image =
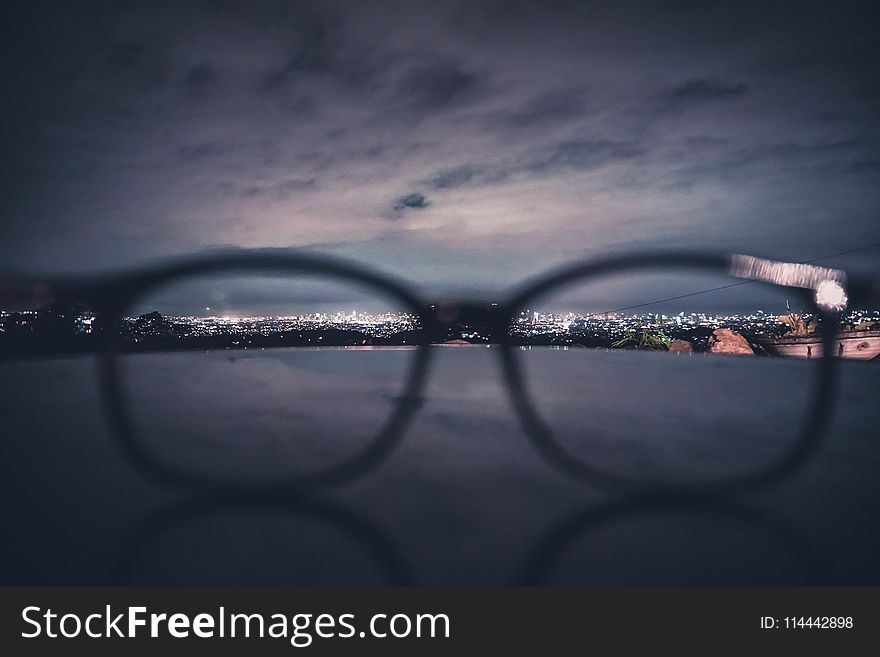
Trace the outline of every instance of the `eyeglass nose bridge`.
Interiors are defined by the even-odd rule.
[[[489,303],[471,300],[442,300],[426,306],[424,313],[431,341],[435,343],[458,339],[486,343],[505,343],[509,330],[508,321],[509,315],[507,307],[499,303]]]

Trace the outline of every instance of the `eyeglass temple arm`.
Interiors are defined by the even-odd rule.
[[[729,258],[730,273],[737,277],[814,290],[817,294],[817,300],[822,307],[819,295],[822,286],[828,284],[837,285],[841,291],[846,293],[842,304],[833,308],[839,311],[846,307],[855,308],[880,308],[880,275],[866,276],[851,275],[844,271],[805,263],[795,263],[775,261],[743,255],[735,254]]]

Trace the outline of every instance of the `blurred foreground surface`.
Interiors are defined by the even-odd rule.
[[[360,479],[302,500],[268,496],[202,497],[143,480],[117,452],[105,421],[90,357],[0,364],[0,411],[4,536],[0,550],[0,585],[212,584],[343,585],[400,584],[451,585],[562,584],[639,585],[880,585],[878,504],[880,500],[880,408],[878,363],[842,362],[838,402],[831,427],[814,459],[794,476],[767,489],[726,497],[668,497],[624,498],[558,474],[536,453],[512,412],[493,348],[437,348],[422,408],[396,450],[383,464]],[[539,368],[547,398],[535,403],[565,426],[590,426],[599,446],[622,445],[635,431],[676,454],[681,463],[711,468],[713,460],[748,467],[748,459],[763,454],[736,439],[720,451],[694,444],[694,436],[710,433],[721,441],[718,425],[755,438],[757,426],[790,427],[790,420],[775,409],[799,400],[798,371],[788,371],[789,387],[772,386],[761,372],[766,358],[679,367],[680,380],[669,380],[669,358],[636,353],[638,374],[622,382],[593,369],[590,379],[577,364],[584,354],[556,352],[551,366]],[[767,401],[720,413],[704,412],[732,393],[720,389],[718,381]],[[695,427],[712,419],[713,427],[688,434],[669,409],[688,396]],[[637,443],[582,455],[586,458],[624,459],[638,451]],[[200,424],[223,426],[222,412],[207,401],[198,410]],[[360,414],[349,410],[331,418],[356,424]],[[170,376],[165,393],[172,399],[175,378]],[[399,359],[399,351],[371,358]]]

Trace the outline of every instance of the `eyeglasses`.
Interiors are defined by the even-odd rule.
[[[837,356],[871,358],[880,347],[879,280],[860,279],[835,269],[735,255],[652,253],[578,263],[539,277],[499,301],[427,303],[406,284],[358,265],[315,255],[259,250],[189,258],[143,270],[87,280],[40,283],[9,277],[2,288],[8,298],[43,298],[43,310],[3,311],[0,353],[9,356],[87,351],[98,353],[100,386],[115,439],[134,465],[151,475],[175,484],[305,488],[352,479],[375,467],[394,449],[421,405],[429,366],[441,346],[487,345],[497,352],[513,406],[528,437],[547,461],[568,475],[606,485],[676,484],[717,486],[756,485],[782,478],[810,457],[829,419]],[[483,439],[505,441],[511,437],[497,434]],[[456,384],[466,388],[467,371]]]

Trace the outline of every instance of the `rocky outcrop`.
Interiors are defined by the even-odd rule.
[[[692,345],[689,341],[681,339],[674,339],[670,344],[668,348],[670,352],[683,353],[692,353],[694,350]]]
[[[712,353],[754,355],[754,352],[748,341],[740,334],[730,329],[725,328],[721,328],[713,331],[712,335],[708,338],[708,351]]]

